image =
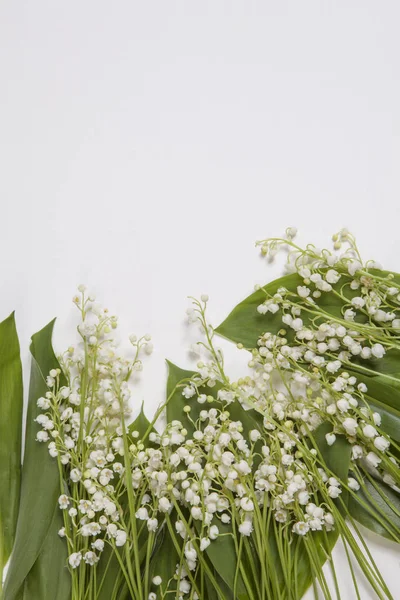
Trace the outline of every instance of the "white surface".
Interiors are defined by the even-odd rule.
[[[164,356],[183,366],[190,364],[185,350],[190,336],[183,323],[187,295],[208,292],[212,300],[210,315],[216,325],[257,283],[271,278],[280,271],[266,268],[252,246],[255,239],[282,233],[289,224],[301,228],[304,242],[328,245],[331,233],[345,225],[356,233],[364,253],[400,271],[399,241],[400,76],[399,5],[396,1],[281,2],[277,1],[127,2],[38,0],[31,2],[3,0],[0,7],[0,200],[1,318],[16,308],[25,366],[28,367],[28,336],[58,314],[55,344],[58,349],[70,343],[75,315],[70,299],[78,283],[85,282],[121,319],[121,332],[152,332],[157,351],[146,366],[136,403],[145,397],[148,415],[162,398],[166,375]],[[397,599],[398,549],[381,541],[371,541],[374,554]],[[238,369],[235,350],[230,347],[228,366]],[[342,600],[355,598],[351,585],[344,587]],[[338,556],[339,571],[347,582],[343,556]]]

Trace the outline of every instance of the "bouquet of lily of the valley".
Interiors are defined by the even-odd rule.
[[[397,543],[400,539],[400,276],[361,259],[354,239],[345,229],[334,237],[334,252],[296,245],[294,229],[288,229],[285,238],[268,239],[258,244],[269,261],[280,249],[287,254],[287,275],[264,286],[242,301],[216,330],[207,319],[208,296],[193,300],[187,319],[200,326],[201,336],[193,349],[198,355],[196,370],[184,370],[169,362],[166,396],[150,422],[134,402],[135,373],[142,369],[143,355],[152,353],[151,336],[130,336],[131,352],[122,352],[113,338],[118,321],[81,286],[74,300],[80,315],[76,341],[58,357],[52,349],[52,322],[32,337],[32,360],[26,427],[22,437],[22,370],[13,314],[0,325],[0,567],[8,565],[2,600],[299,600],[311,585],[317,598],[359,598],[359,578],[366,578],[376,598],[393,598],[375,563],[363,535],[363,526]],[[231,339],[249,358],[247,371],[234,380],[227,372],[216,336]],[[331,552],[339,539],[343,546],[353,587],[348,597],[341,591]],[[25,438],[24,459],[21,467],[21,437]]]

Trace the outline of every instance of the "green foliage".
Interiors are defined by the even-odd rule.
[[[349,510],[354,519],[372,531],[386,538],[399,543],[400,539],[399,533],[400,529],[400,494],[396,492],[384,483],[380,481],[376,481],[370,478],[370,480],[366,479],[361,489],[357,492],[356,497],[351,496],[349,500]]]
[[[64,540],[60,539],[57,532],[63,525],[62,516],[57,501],[60,491],[60,483],[57,462],[49,456],[47,445],[36,442],[37,425],[34,420],[40,412],[36,403],[38,398],[44,395],[47,391],[45,379],[51,369],[60,368],[51,343],[54,320],[40,331],[32,336],[31,350],[32,358],[25,443],[24,459],[22,472],[21,497],[15,542],[4,590],[4,600],[18,600],[22,598],[48,598],[50,593],[53,600],[69,600],[71,583],[67,565],[67,547]]]
[[[14,312],[0,324],[0,444],[0,590],[2,570],[10,555],[13,546],[18,514],[20,491],[21,463],[21,444],[22,422],[23,396],[22,369],[20,357],[20,348],[15,323]]]
[[[247,348],[253,348],[257,347],[257,342],[260,336],[267,330],[273,333],[277,333],[282,327],[281,315],[279,313],[264,315],[258,314],[257,307],[266,299],[266,292],[272,295],[275,294],[280,287],[285,287],[290,290],[296,290],[297,286],[302,284],[302,279],[296,274],[292,274],[276,280],[253,293],[235,307],[228,316],[215,330],[216,333],[236,343],[241,343]]]

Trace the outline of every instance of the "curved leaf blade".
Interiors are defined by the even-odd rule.
[[[351,496],[349,500],[349,512],[355,520],[372,531],[394,542],[394,536],[388,531],[392,530],[397,539],[400,528],[400,494],[396,492],[383,482],[375,481],[375,485],[380,489],[380,493],[369,480],[364,480],[363,487],[357,492],[356,496]],[[361,504],[357,501],[357,497],[367,504],[371,512],[380,518],[378,519]],[[378,521],[383,519],[388,528],[386,528]],[[394,507],[395,511],[389,506],[388,501]],[[378,506],[381,512],[375,511]]]
[[[301,278],[296,274],[293,274],[280,278],[266,285],[263,289],[257,290],[237,305],[228,316],[215,330],[216,333],[236,343],[241,343],[247,348],[252,348],[257,347],[257,342],[260,336],[267,330],[276,333],[282,328],[282,322],[279,312],[275,314],[262,315],[257,312],[257,307],[265,300],[266,294],[264,290],[271,294],[275,294],[280,287],[285,287],[288,289],[296,289],[298,285],[302,284]]]
[[[56,503],[49,529],[39,555],[27,577],[24,584],[24,592],[23,599],[28,600],[46,598],[50,597],[56,600],[69,600],[71,591],[70,575],[67,566],[67,554],[65,540],[61,539],[57,534],[58,530],[63,526],[63,521],[61,511]]]
[[[0,438],[1,442],[0,447],[0,590],[2,570],[11,553],[15,535],[19,504],[21,468],[23,392],[22,370],[19,341],[16,329],[14,312],[9,317],[0,323]]]
[[[59,475],[56,461],[50,457],[46,444],[41,444],[36,441],[37,424],[33,421],[40,412],[36,403],[38,398],[47,392],[45,378],[51,369],[60,367],[53,350],[51,341],[54,324],[54,320],[32,336],[31,349],[32,358],[24,457],[21,486],[21,496],[15,542],[4,590],[4,600],[18,600],[22,591],[47,585],[51,591],[55,600],[68,600],[70,593],[70,576],[66,568],[67,554],[67,545],[61,542],[57,533],[62,524],[57,502],[60,491]],[[51,554],[51,567],[48,571],[48,562]],[[46,581],[40,581],[46,575]]]

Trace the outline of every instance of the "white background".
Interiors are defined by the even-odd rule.
[[[280,272],[259,260],[253,241],[282,233],[289,224],[300,228],[303,241],[327,246],[333,232],[345,225],[356,234],[363,253],[399,271],[400,46],[399,29],[400,5],[395,1],[180,1],[2,1],[0,8],[0,237],[1,319],[16,308],[24,364],[28,371],[28,337],[55,316],[59,316],[54,343],[59,350],[73,341],[74,309],[69,301],[78,283],[86,282],[102,302],[119,315],[123,334],[152,332],[156,350],[146,367],[136,397],[137,407],[144,396],[148,415],[162,399],[166,376],[165,357],[183,366],[190,366],[186,348],[192,336],[183,322],[188,296],[207,292],[211,297],[210,318],[216,325],[256,284],[272,278]],[[378,561],[397,598],[398,549],[368,535]],[[229,348],[228,367],[239,367],[234,348]],[[355,598],[351,585],[344,587],[342,600]],[[338,556],[339,571],[345,570],[344,556]]]

